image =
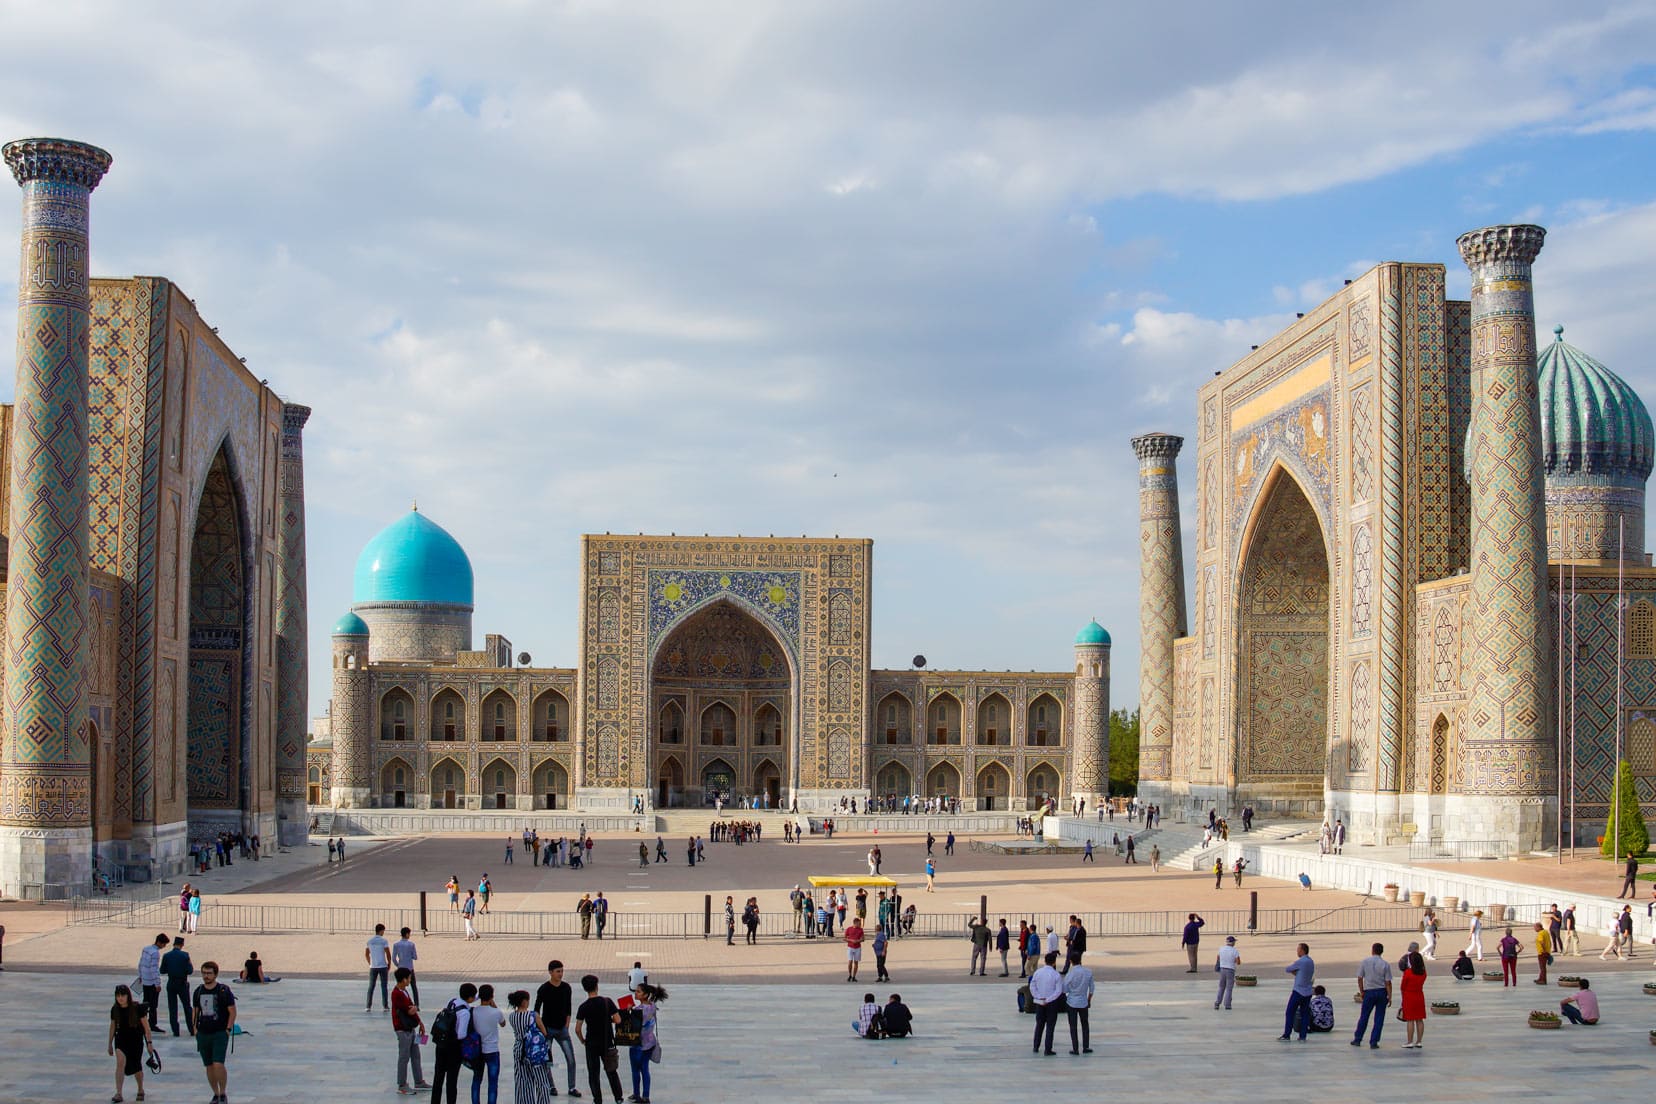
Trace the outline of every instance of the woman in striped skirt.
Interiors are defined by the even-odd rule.
[[[508,998],[511,1009],[508,1019],[516,1037],[513,1051],[514,1061],[514,1104],[549,1104],[555,1093],[552,1083],[551,1051],[548,1034],[538,1014],[530,1008],[531,996],[526,990],[512,992]]]

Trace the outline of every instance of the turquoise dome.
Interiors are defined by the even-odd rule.
[[[1656,461],[1656,433],[1645,405],[1629,385],[1601,363],[1563,340],[1563,326],[1554,328],[1555,340],[1537,357],[1541,423],[1545,469],[1548,476],[1599,476],[1648,478]]]
[[[379,532],[364,548],[357,561],[354,574],[353,603],[403,602],[440,603],[472,607],[474,578],[469,558],[456,540],[444,529],[414,509]]]
[[[355,612],[348,612],[336,622],[333,631],[334,636],[369,636],[369,627]]]
[[[1092,620],[1089,624],[1082,629],[1075,638],[1075,645],[1111,645],[1111,639],[1108,633],[1096,620]]]

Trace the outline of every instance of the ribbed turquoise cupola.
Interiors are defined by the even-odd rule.
[[[1656,429],[1644,403],[1628,384],[1600,362],[1564,340],[1562,325],[1554,327],[1554,341],[1539,353],[1537,363],[1550,559],[1616,559],[1619,539],[1623,556],[1641,558],[1644,548],[1645,484],[1656,463]]]
[[[1092,620],[1089,624],[1083,627],[1075,638],[1075,645],[1111,645],[1111,639],[1108,633],[1096,620]]]
[[[473,606],[474,578],[469,558],[451,534],[419,512],[417,506],[376,534],[361,551],[354,572],[353,603],[407,602]]]

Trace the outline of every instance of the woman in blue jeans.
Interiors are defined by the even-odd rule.
[[[651,1087],[650,1062],[658,1061],[657,1018],[660,1006],[668,998],[665,988],[644,983],[637,986],[634,991],[635,1007],[641,1011],[642,1019],[639,1043],[628,1048],[632,1082],[631,1104],[649,1104]]]

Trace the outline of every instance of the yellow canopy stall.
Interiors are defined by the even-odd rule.
[[[855,888],[860,887],[893,889],[899,885],[895,879],[884,876],[822,876],[812,875],[807,879],[814,888]]]

